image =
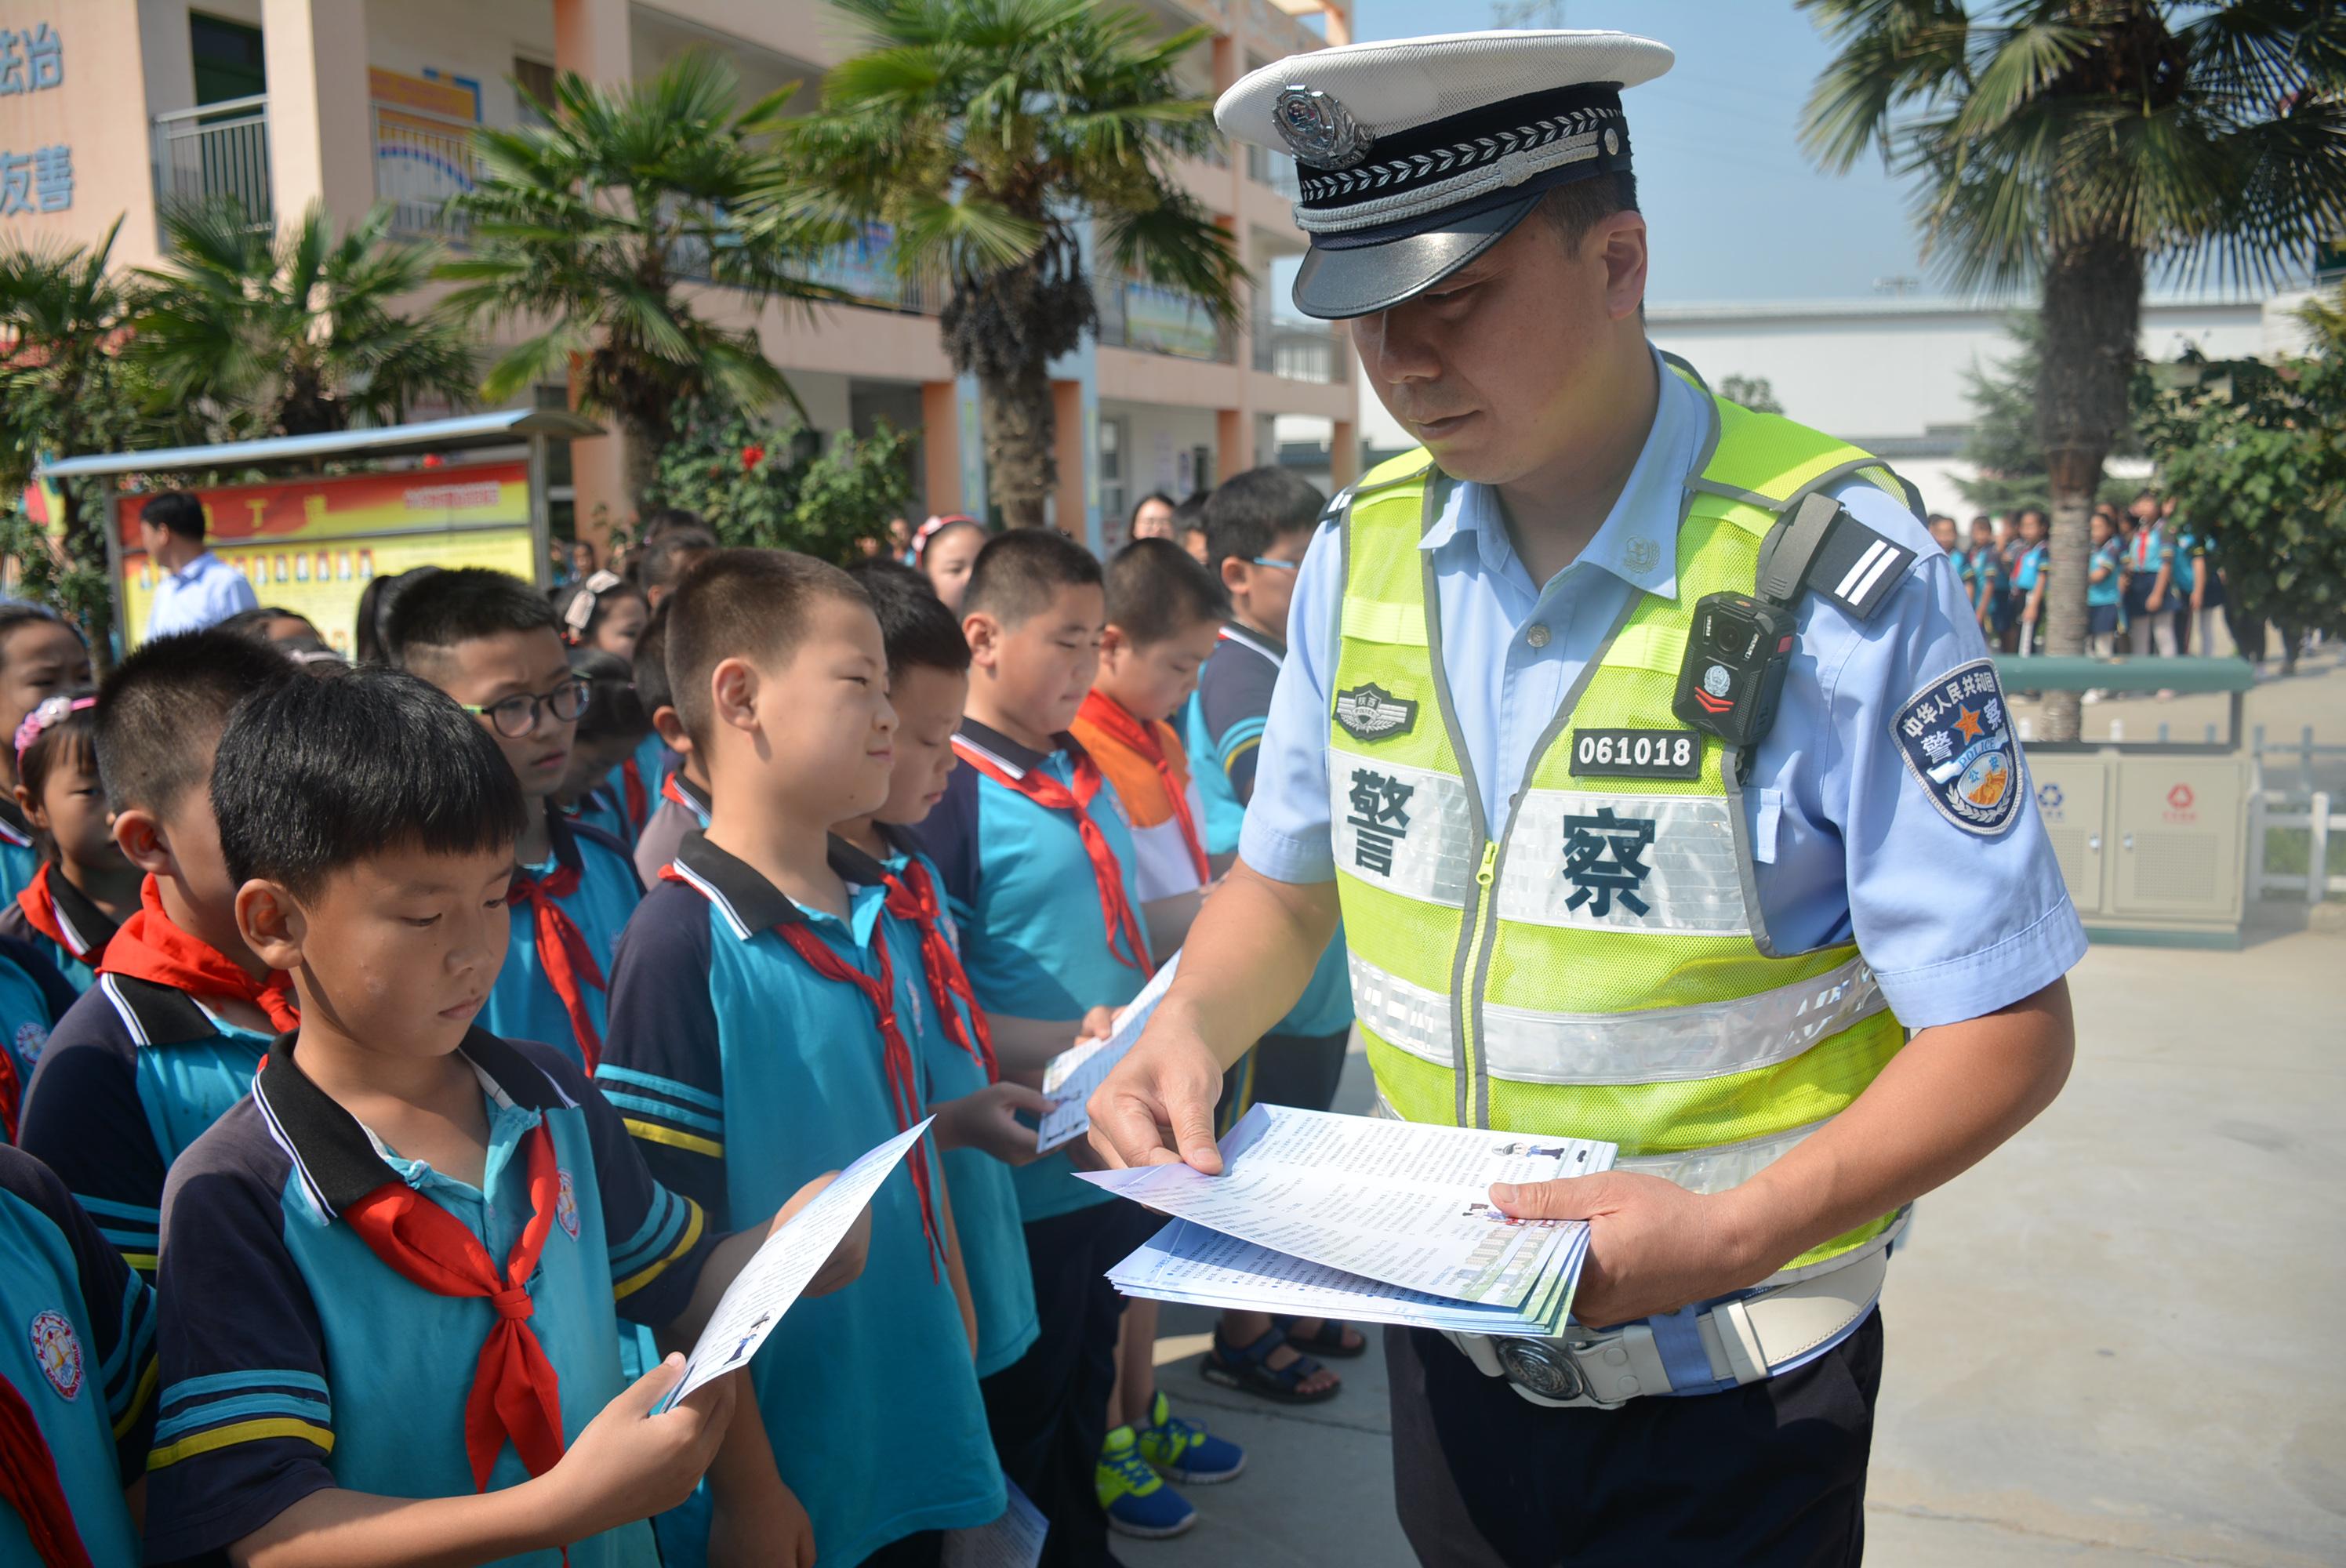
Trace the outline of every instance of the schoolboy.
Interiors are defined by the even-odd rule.
[[[572,671],[589,682],[589,697],[577,723],[572,753],[564,780],[554,795],[555,804],[575,823],[585,823],[631,848],[651,809],[639,787],[622,770],[644,738],[656,734],[635,687],[632,659],[597,648],[573,647],[568,657]]]
[[[499,1038],[476,1024],[510,939],[504,904],[525,806],[498,748],[447,698],[411,675],[379,669],[282,686],[241,708],[221,741],[210,790],[245,943],[298,980],[302,1023],[275,1039],[250,1095],[193,1145],[171,1173],[160,1286],[160,1416],[149,1464],[148,1554],[156,1561],[268,1551],[280,1563],[518,1562],[646,1565],[658,1562],[646,1516],[678,1502],[708,1469],[740,1561],[801,1562],[803,1521],[765,1461],[754,1407],[724,1380],[663,1416],[650,1412],[678,1375],[676,1359],[627,1387],[618,1372],[618,1308],[688,1342],[768,1227],[719,1238],[697,1207],[652,1181],[614,1111],[562,1051]]]
[[[1018,1110],[1041,1115],[1052,1102],[1029,1086],[999,1077],[987,1018],[972,995],[958,953],[958,930],[944,902],[940,875],[910,835],[942,797],[956,762],[952,744],[968,690],[969,651],[958,622],[914,569],[881,561],[850,570],[872,600],[889,663],[890,698],[898,717],[887,799],[875,811],[836,825],[835,836],[881,867],[892,907],[902,906],[919,930],[923,985],[941,1028],[923,1028],[914,1044],[928,1103],[940,1118],[937,1133],[975,1324],[974,1367],[981,1380],[1015,1363],[1035,1340],[1039,1327],[1011,1167],[1035,1160],[1035,1130],[1015,1120]]]
[[[1152,960],[1141,922],[1134,844],[1122,809],[1088,752],[1067,732],[1096,675],[1106,616],[1100,565],[1082,547],[1049,530],[1016,530],[991,540],[977,557],[964,602],[963,631],[972,652],[971,690],[954,747],[961,763],[916,838],[942,872],[975,1000],[987,1013],[1002,1072],[1035,1081],[1051,1056],[1069,1044],[1092,1010],[1129,1002],[1145,983]],[[987,1410],[1005,1469],[1051,1522],[1044,1563],[1089,1565],[1111,1561],[1095,1470],[1107,1431],[1120,1300],[1103,1275],[1142,1238],[1143,1216],[1076,1178],[1065,1154],[1055,1154],[1015,1171],[1041,1335],[1025,1358],[987,1380]]]
[[[665,663],[667,613],[665,607],[656,615],[639,643],[634,667],[638,699],[646,711],[670,760],[658,788],[658,798],[637,841],[634,865],[647,888],[654,885],[688,833],[707,829],[710,819],[709,785],[674,704]]]
[[[18,1141],[54,1169],[133,1267],[152,1275],[166,1172],[172,1161],[245,1093],[271,1036],[296,1021],[290,983],[244,944],[235,921],[235,887],[223,862],[206,780],[229,714],[242,699],[299,678],[297,667],[273,647],[218,628],[150,640],[125,660],[100,687],[97,739],[100,768],[121,851],[146,873],[140,906],[108,942],[96,983],[53,1030],[26,1095]]]
[[[128,1565],[140,1561],[137,1510],[144,1501],[146,1457],[155,1423],[154,1294],[101,1235],[53,1172],[20,1150],[0,1145],[0,1318],[11,1330],[0,1339],[0,1563]]]
[[[654,615],[692,566],[718,547],[716,538],[692,512],[672,508],[658,510],[646,524],[645,543],[629,568]],[[621,767],[623,781],[629,789],[639,789],[648,804],[659,799],[668,772],[675,764],[675,755],[657,731],[639,744],[635,756]]]
[[[1206,805],[1208,849],[1218,874],[1234,861],[1273,688],[1286,654],[1285,632],[1296,576],[1325,505],[1325,497],[1306,480],[1275,465],[1243,472],[1218,486],[1206,505],[1209,564],[1229,598],[1231,609],[1188,709],[1187,728]],[[1246,1098],[1323,1111],[1332,1104],[1341,1074],[1352,1016],[1345,947],[1339,932],[1294,1008],[1241,1064],[1252,1073]],[[1284,1402],[1329,1397],[1340,1385],[1312,1357],[1352,1358],[1365,1351],[1365,1337],[1342,1324],[1303,1319],[1279,1328],[1265,1313],[1224,1312],[1201,1369],[1211,1380]]]
[[[666,653],[673,697],[713,787],[709,830],[689,835],[627,931],[615,972],[610,1050],[597,1074],[659,1179],[717,1217],[763,1212],[813,1172],[842,1165],[926,1115],[913,1039],[928,1029],[917,929],[887,911],[881,880],[832,856],[828,827],[877,808],[887,796],[896,718],[888,700],[885,651],[866,596],[839,569],[789,553],[737,549],[712,554],[670,596]],[[989,1522],[1006,1504],[952,1278],[954,1257],[943,1170],[925,1142],[873,1197],[873,1241],[864,1278],[833,1299],[798,1308],[760,1351],[751,1370],[761,1400],[789,1416],[769,1430],[780,1474],[810,1506],[824,1563],[936,1563],[944,1530]]]
[[[569,667],[552,606],[519,579],[481,567],[439,572],[402,594],[390,618],[389,649],[393,662],[429,681],[466,708],[495,740],[518,780],[528,809],[509,903],[514,940],[482,1017],[483,1027],[507,1037],[547,1041],[566,1048],[590,1073],[604,1047],[609,967],[616,942],[642,893],[627,847],[593,828],[569,823],[552,802],[566,771],[590,688]]]

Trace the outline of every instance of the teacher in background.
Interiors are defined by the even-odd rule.
[[[206,628],[259,605],[254,589],[244,576],[206,547],[207,523],[201,504],[194,494],[180,491],[165,491],[148,497],[140,512],[141,544],[157,569],[158,582],[144,635],[145,640]]]

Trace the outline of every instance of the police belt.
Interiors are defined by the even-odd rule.
[[[1573,1329],[1562,1338],[1521,1338],[1444,1333],[1485,1376],[1504,1379],[1524,1400],[1552,1408],[1612,1410],[1639,1396],[1707,1394],[1760,1380],[1810,1358],[1860,1323],[1879,1299],[1893,1237],[1903,1228],[1903,1214],[1897,1224],[1866,1246],[1781,1284],[1682,1309],[1679,1313],[1598,1330]]]

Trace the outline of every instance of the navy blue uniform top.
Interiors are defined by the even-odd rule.
[[[621,1390],[618,1314],[657,1327],[686,1307],[715,1240],[700,1208],[654,1181],[614,1111],[563,1052],[536,1043],[507,1042],[476,1027],[460,1047],[481,1080],[491,1135],[481,1188],[398,1156],[299,1071],[290,1038],[276,1044],[250,1095],[204,1134],[174,1166],[165,1204],[160,1414],[149,1463],[148,1543],[150,1560],[168,1563],[221,1549],[260,1529],[306,1495],[332,1487],[408,1499],[473,1494],[464,1418],[480,1349],[498,1318],[487,1298],[438,1296],[393,1271],[338,1215],[367,1192],[398,1179],[463,1221],[501,1267],[532,1215],[523,1136],[542,1123],[551,1134],[560,1178],[556,1211],[530,1285],[533,1330],[557,1376],[566,1446]],[[650,1526],[638,1522],[569,1546],[571,1568],[656,1568]],[[520,1483],[527,1472],[508,1441],[489,1478],[491,1491]],[[560,1555],[546,1551],[513,1560],[554,1568]]]
[[[123,1489],[142,1474],[156,1417],[155,1295],[100,1235],[54,1174],[22,1151],[0,1145],[0,1373],[26,1402],[48,1449],[78,1532],[97,1568],[128,1568],[139,1561],[138,1536],[124,1502]],[[40,1562],[16,1513],[0,1506],[0,1564],[36,1564]]]
[[[52,1033],[27,1095],[18,1142],[53,1168],[133,1267],[151,1276],[156,1259],[161,1198],[168,1166],[214,1121],[244,1096],[270,1037],[220,1021],[185,993],[162,984],[108,973],[73,1003]]]
[[[119,924],[66,878],[61,870],[53,866],[47,881],[57,921],[67,935],[94,958],[103,952]],[[95,983],[95,968],[34,925],[14,896],[0,907],[0,937],[28,943],[64,977],[73,994],[78,995]]]
[[[811,931],[841,963],[876,979],[883,951],[892,974],[894,1007],[917,1074],[926,1042],[944,1029],[924,985],[916,929],[882,910],[886,890],[870,860],[834,840],[833,863],[851,889],[849,919],[802,908],[751,867],[692,832],[673,861],[681,881],[665,881],[646,897],[620,945],[607,1046],[597,1075],[660,1179],[734,1222],[774,1212],[811,1178],[843,1166],[899,1131],[874,1009],[859,985],[819,974],[780,933],[792,924]],[[870,1253],[860,1278],[836,1293],[798,1302],[755,1357],[751,1369],[780,1473],[811,1512],[822,1567],[858,1563],[889,1543],[920,1532],[987,1523],[1006,1505],[969,1346],[952,1285],[924,1233],[911,1161],[928,1161],[932,1192],[942,1193],[933,1144],[924,1140],[872,1197]]]
[[[13,1080],[13,1095],[5,1084],[0,1084],[0,1119],[13,1126],[21,1115],[25,1097],[56,1026],[74,1004],[76,990],[42,951],[52,946],[44,941],[40,945],[0,934],[0,1053],[5,1053]]]

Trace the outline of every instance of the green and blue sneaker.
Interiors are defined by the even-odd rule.
[[[1150,1423],[1136,1433],[1137,1445],[1143,1458],[1158,1471],[1176,1480],[1197,1484],[1214,1484],[1235,1479],[1245,1467],[1245,1454],[1239,1445],[1209,1433],[1201,1421],[1171,1416],[1167,1395],[1160,1390],[1154,1395],[1149,1410]]]
[[[1181,1534],[1196,1523],[1196,1511],[1159,1477],[1142,1456],[1131,1426],[1117,1427],[1107,1433],[1096,1473],[1096,1494],[1112,1529],[1125,1534],[1146,1539],[1163,1539]]]

